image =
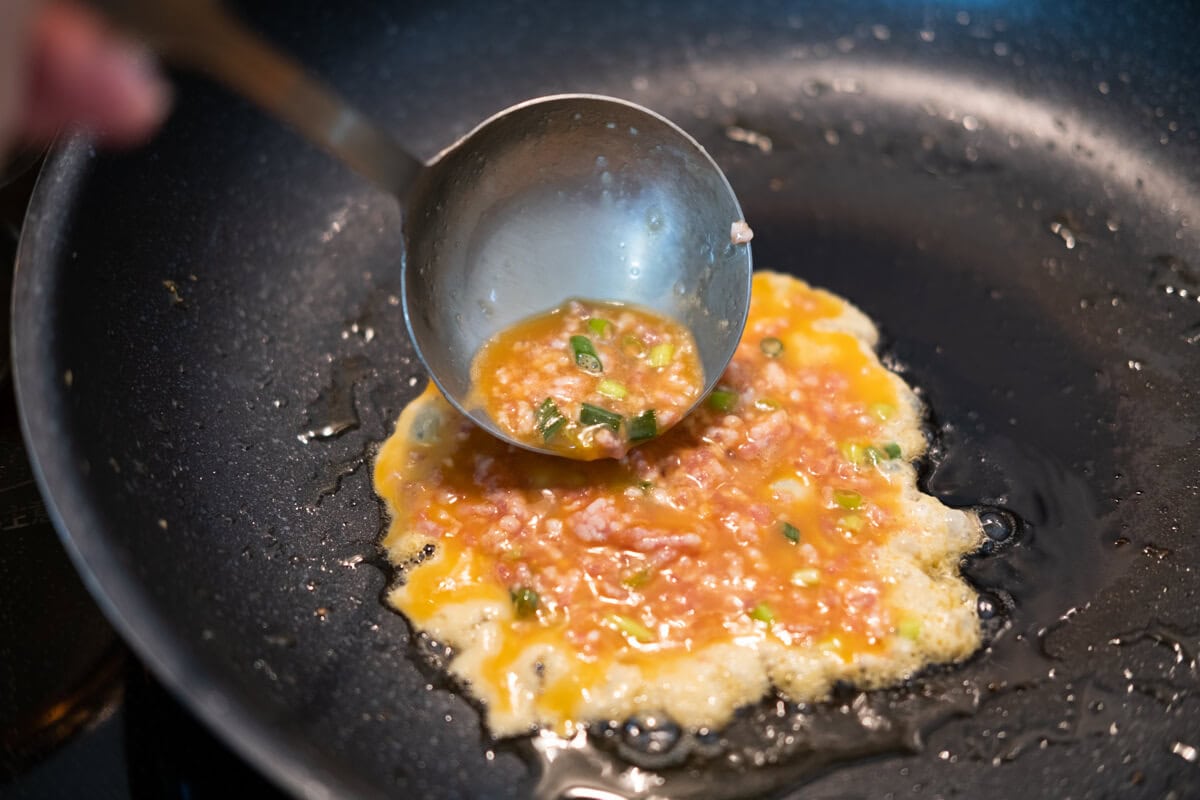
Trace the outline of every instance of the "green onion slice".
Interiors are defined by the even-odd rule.
[[[630,419],[628,426],[628,433],[630,441],[639,441],[652,438],[657,435],[657,425],[655,411],[654,409],[650,409]]]
[[[536,427],[542,435],[545,442],[549,441],[566,425],[567,421],[551,397],[547,397],[538,407],[536,411]]]
[[[760,349],[768,358],[775,358],[782,354],[784,349],[784,345],[782,341],[775,337],[767,337],[760,341]]]
[[[794,543],[799,543],[801,536],[800,530],[790,523],[785,521],[782,526],[782,533],[788,540]]]
[[[804,587],[811,587],[820,584],[820,573],[818,569],[809,567],[797,570],[792,574],[791,581],[793,585]]]
[[[606,338],[613,326],[611,322],[605,319],[599,318],[590,318],[587,322],[588,328],[593,334],[601,338]]]
[[[622,339],[622,347],[628,354],[639,357],[645,354],[646,347],[643,341],[632,335],[625,335]]]
[[[511,591],[511,598],[517,618],[528,618],[535,615],[539,605],[539,596],[537,592],[532,589],[525,587],[520,587]]]
[[[621,415],[591,404],[582,403],[579,419],[583,425],[603,425],[615,432],[619,431],[622,419]]]
[[[641,623],[631,618],[617,614],[611,614],[607,617],[608,623],[625,635],[641,643],[647,643],[655,641],[656,637],[652,631]]]
[[[590,339],[581,335],[572,335],[570,339],[570,345],[577,365],[586,371],[592,373],[602,373],[602,365],[597,353]]]
[[[900,454],[900,447],[894,443],[890,443],[881,447],[870,445],[865,446],[855,443],[843,443],[840,448],[842,453],[848,461],[857,465],[867,464],[877,465],[886,460],[898,458]]]
[[[895,407],[884,403],[875,403],[870,406],[868,411],[879,419],[885,421],[895,414],[896,410]]]
[[[898,634],[902,637],[914,641],[920,638],[922,626],[919,619],[912,617],[906,617],[901,619],[897,627]]]
[[[643,567],[629,574],[622,580],[622,584],[629,588],[640,588],[646,585],[653,576],[652,570],[647,567]]]
[[[775,621],[776,617],[772,608],[766,602],[760,602],[748,613],[751,618],[769,625]]]
[[[862,516],[858,514],[848,514],[841,517],[838,524],[844,529],[853,532],[861,531],[865,527],[866,519]]]
[[[442,418],[436,410],[427,410],[417,416],[409,430],[410,437],[415,441],[421,443],[428,443],[437,439]]]
[[[707,405],[712,409],[721,412],[731,412],[737,403],[739,398],[738,393],[729,389],[718,387],[709,394],[707,401]]]
[[[863,503],[863,496],[858,492],[853,490],[841,489],[835,489],[833,493],[834,500],[837,505],[848,510],[852,510],[860,508]]]
[[[602,395],[611,399],[618,400],[624,399],[628,393],[627,388],[619,382],[608,378],[600,379],[597,385],[597,392]]]
[[[675,346],[670,343],[664,343],[653,346],[650,350],[648,360],[651,367],[660,368],[669,365],[673,359],[675,351]]]

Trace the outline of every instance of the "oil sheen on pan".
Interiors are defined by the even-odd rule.
[[[899,682],[928,664],[963,660],[982,642],[974,592],[958,573],[960,558],[981,543],[978,519],[919,492],[911,462],[925,450],[917,396],[875,357],[876,328],[846,301],[784,275],[757,273],[744,337],[721,383],[697,410],[669,431],[614,459],[585,462],[542,456],[503,444],[452,409],[432,386],[405,409],[375,463],[375,484],[393,516],[384,544],[399,573],[388,599],[418,629],[454,648],[448,668],[484,707],[489,728],[497,736],[518,735],[539,727],[570,735],[580,724],[647,713],[666,715],[685,727],[718,726],[774,688],[796,701],[822,699],[839,680],[870,688]]]
[[[498,426],[517,441],[582,460],[622,456],[633,446],[655,437],[678,422],[699,397],[704,385],[704,373],[693,336],[685,326],[648,310],[624,304],[571,300],[550,312],[513,325],[485,343],[472,362],[472,405],[484,408]]]

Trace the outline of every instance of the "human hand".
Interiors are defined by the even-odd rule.
[[[69,1],[0,0],[0,161],[7,148],[18,143],[40,143],[48,140],[65,127],[80,127],[93,133],[101,142],[117,146],[134,145],[146,139],[157,128],[170,107],[170,90],[150,59],[114,33],[95,12]]]

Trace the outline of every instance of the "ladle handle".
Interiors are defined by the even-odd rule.
[[[424,165],[406,152],[388,135],[329,88],[307,75],[300,65],[265,42],[232,17],[216,0],[107,0],[100,4],[115,20],[169,60],[210,74],[291,126],[381,188],[403,200],[413,180]]]

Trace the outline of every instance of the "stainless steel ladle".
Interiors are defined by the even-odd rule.
[[[537,449],[511,439],[481,409],[467,407],[471,361],[478,347],[503,328],[573,297],[633,303],[677,319],[693,332],[705,373],[704,397],[716,384],[736,349],[748,311],[752,262],[749,244],[731,241],[731,226],[743,218],[737,199],[718,166],[697,142],[663,117],[630,102],[593,95],[561,95],[534,99],[509,108],[488,119],[426,165],[411,156],[375,124],[228,15],[215,0],[110,0],[107,9],[136,35],[170,59],[208,73],[255,102],[401,201],[404,211],[403,297],[405,318],[418,355],[449,402],[493,434],[526,449]]]

